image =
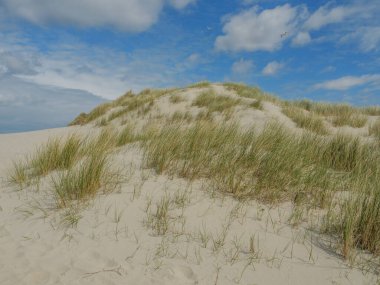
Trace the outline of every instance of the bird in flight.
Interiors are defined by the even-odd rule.
[[[285,32],[281,34],[281,38],[285,37],[288,33],[289,32]]]

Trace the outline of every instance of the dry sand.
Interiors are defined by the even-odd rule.
[[[27,284],[221,284],[376,284],[377,276],[356,267],[352,268],[330,249],[330,239],[307,229],[310,225],[305,223],[295,227],[288,224],[292,209],[290,203],[271,208],[254,202],[240,203],[231,198],[206,191],[205,181],[197,181],[190,185],[187,181],[163,175],[156,175],[152,170],[141,168],[142,156],[137,145],[129,145],[115,155],[116,166],[123,169],[123,182],[115,192],[107,195],[100,195],[75,214],[80,217],[77,227],[69,227],[67,210],[58,211],[50,208],[49,181],[41,181],[40,187],[32,186],[19,192],[6,183],[6,172],[12,161],[28,153],[50,137],[65,135],[74,132],[91,132],[91,128],[72,127],[24,133],[0,135],[0,285]],[[146,224],[149,212],[154,212],[156,205],[164,197],[171,200],[169,211],[170,230],[163,236],[157,236]],[[246,111],[256,116],[258,122],[267,120],[261,111]],[[269,102],[264,109],[275,112],[268,117],[279,116],[278,111]],[[242,112],[241,116],[248,126],[251,114]],[[160,109],[167,109],[167,99],[161,98]],[[185,102],[180,104],[178,108],[187,107]]]

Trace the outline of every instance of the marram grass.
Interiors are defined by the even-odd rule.
[[[190,180],[204,179],[209,190],[227,194],[240,199],[255,199],[271,204],[290,200],[294,205],[326,209],[324,230],[341,239],[341,252],[346,257],[350,256],[351,249],[355,247],[368,250],[373,253],[380,254],[380,228],[378,222],[380,218],[380,148],[377,140],[365,140],[338,132],[334,135],[327,132],[326,121],[337,127],[341,126],[362,127],[367,125],[367,115],[379,115],[378,107],[370,108],[355,108],[351,106],[312,102],[306,100],[285,102],[254,87],[231,83],[223,84],[227,89],[235,91],[240,98],[221,96],[209,90],[210,83],[200,83],[193,87],[206,88],[193,102],[194,106],[202,107],[198,113],[176,113],[165,119],[152,121],[139,132],[128,123],[120,132],[105,126],[98,135],[85,138],[75,135],[62,139],[52,139],[23,161],[15,163],[8,179],[13,183],[25,188],[35,178],[51,176],[53,193],[58,207],[69,207],[72,201],[83,201],[103,192],[112,191],[117,184],[117,172],[111,172],[112,153],[127,144],[139,141],[143,150],[145,166],[153,168],[156,172],[179,176]],[[268,101],[283,108],[284,113],[292,119],[299,127],[310,131],[296,135],[279,123],[269,123],[261,133],[253,129],[241,131],[238,124],[224,121],[219,123],[216,119],[218,112],[227,113],[240,104],[247,106],[248,99],[252,99],[251,107],[262,109],[262,102]],[[79,125],[94,121],[106,125],[115,119],[131,113],[135,117],[148,115],[155,107],[156,100],[174,90],[146,90],[135,96],[131,91],[113,102],[101,105],[88,114],[82,114],[76,119]],[[157,204],[157,211],[150,214],[152,228],[156,234],[165,234],[167,227],[165,214],[168,206],[164,200]],[[369,126],[369,136],[380,138],[380,120],[371,119]],[[178,98],[174,95],[168,99],[178,104]]]
[[[282,112],[291,119],[295,122],[298,127],[303,128],[321,135],[327,135],[328,131],[325,125],[323,118],[310,112],[304,110],[300,108],[291,106],[285,106],[287,107],[283,107]]]

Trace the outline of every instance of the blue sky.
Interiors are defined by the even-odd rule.
[[[343,101],[359,105],[380,104],[380,5],[377,0],[322,1],[240,0],[73,0],[60,1],[44,0],[0,0],[0,109],[24,105],[39,107],[38,102],[60,102],[62,114],[73,115],[72,98],[87,110],[97,102],[92,95],[112,100],[131,88],[136,91],[149,87],[163,87],[182,86],[201,80],[218,81],[236,81],[258,86],[266,91],[287,99],[302,98],[329,101]],[[31,103],[22,95],[25,90],[33,90],[29,96],[39,98]],[[47,98],[47,88],[53,93]]]

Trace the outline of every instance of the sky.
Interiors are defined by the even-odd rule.
[[[147,88],[181,87],[198,81],[224,82],[231,81],[257,86],[265,91],[285,99],[308,99],[364,105],[380,104],[380,10],[379,0],[320,1],[243,0],[6,0],[0,0],[0,132],[6,132],[63,126],[80,112],[89,110],[103,100],[112,100],[128,90],[138,91]]]

